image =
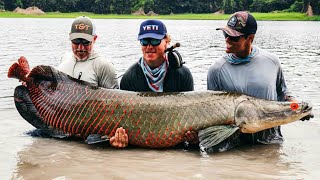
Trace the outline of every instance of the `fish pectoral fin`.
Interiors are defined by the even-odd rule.
[[[85,143],[89,144],[89,145],[91,144],[95,144],[103,142],[108,142],[109,140],[110,139],[106,136],[103,136],[99,134],[92,134],[90,135],[89,135],[85,141]]]
[[[202,148],[207,148],[212,147],[218,144],[229,137],[233,134],[239,129],[237,126],[233,125],[220,125],[218,126],[212,126],[199,131],[198,137],[200,142],[199,145]]]
[[[26,134],[31,136],[34,137],[43,137],[48,138],[52,137],[53,138],[62,139],[70,137],[71,136],[63,132],[58,130],[48,129],[33,129],[35,130],[31,130],[27,132],[26,133]]]

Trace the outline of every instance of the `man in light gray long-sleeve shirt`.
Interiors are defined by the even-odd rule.
[[[97,36],[95,33],[95,26],[89,17],[81,16],[76,18],[71,27],[71,31],[69,37],[71,41],[72,53],[66,53],[62,58],[62,62],[57,69],[73,77],[90,83],[96,86],[107,88],[114,89],[119,87],[116,75],[116,71],[111,62],[107,61],[103,55],[94,51],[93,48],[97,38]]]
[[[207,82],[208,90],[212,90],[234,92],[238,92],[265,99],[281,101],[289,101],[294,99],[289,95],[279,60],[277,56],[252,45],[257,28],[257,23],[254,17],[247,12],[241,11],[233,14],[228,21],[227,26],[221,28],[217,28],[217,30],[222,30],[225,37],[226,45],[226,54],[215,62],[208,70]],[[243,143],[256,144],[256,143],[267,144],[279,144],[283,142],[283,138],[279,127],[276,127],[253,134],[242,134],[238,133],[230,137],[226,140],[211,148],[206,150],[210,152],[215,151],[225,151],[233,147]]]
[[[118,89],[119,87],[118,81],[116,75],[116,71],[111,62],[107,61],[103,55],[94,51],[93,48],[95,42],[97,38],[95,31],[95,26],[91,20],[91,19],[85,16],[80,16],[74,20],[71,27],[71,31],[69,37],[71,41],[72,53],[66,53],[62,58],[62,62],[57,69],[73,77],[90,83],[96,86],[112,89]],[[124,143],[123,138],[129,140],[127,135],[119,137],[118,134],[121,133],[125,133],[125,130],[121,127],[116,130],[114,137],[113,135],[110,140],[110,145],[117,148],[122,148],[128,145]]]

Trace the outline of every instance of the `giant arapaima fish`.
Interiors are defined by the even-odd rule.
[[[210,147],[222,141],[237,131],[244,133],[255,133],[259,131],[296,121],[310,114],[312,108],[306,103],[296,103],[271,101],[252,97],[243,94],[212,91],[200,91],[172,93],[137,92],[100,88],[73,78],[49,66],[37,66],[30,71],[27,60],[23,56],[11,66],[8,72],[8,77],[20,79],[25,84],[15,88],[14,98],[17,109],[23,118],[37,128],[47,132],[54,137],[61,135],[83,137],[89,143],[93,143],[107,139],[115,134],[115,130],[119,127],[125,128],[129,138],[129,144],[143,147],[156,148],[171,147],[184,141],[186,131],[192,130],[199,133],[200,144],[204,147]]]

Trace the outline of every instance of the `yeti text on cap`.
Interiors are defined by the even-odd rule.
[[[147,26],[143,26],[143,30],[145,31],[148,30],[146,31],[153,30],[157,31],[159,28],[159,26],[157,25],[145,25]]]

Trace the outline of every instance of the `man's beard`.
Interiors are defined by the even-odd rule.
[[[77,60],[84,60],[88,59],[88,58],[90,54],[87,50],[76,50],[75,52],[75,56]],[[86,56],[83,56],[84,55]]]

